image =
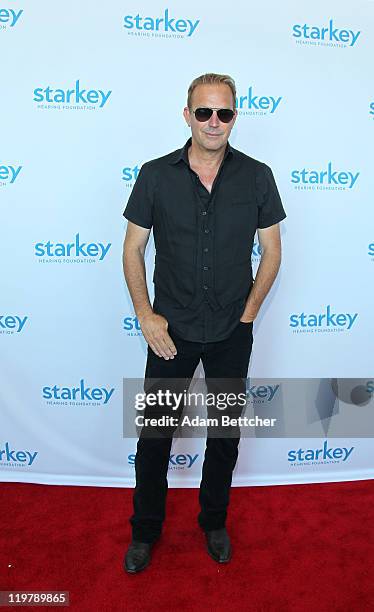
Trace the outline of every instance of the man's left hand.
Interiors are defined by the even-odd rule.
[[[250,310],[246,309],[242,314],[240,318],[240,321],[244,323],[248,323],[253,322],[257,315],[257,312],[259,311]]]

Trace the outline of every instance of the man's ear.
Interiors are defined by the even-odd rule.
[[[185,119],[188,126],[190,127],[191,123],[190,113],[188,107],[185,107],[183,111],[183,115]]]

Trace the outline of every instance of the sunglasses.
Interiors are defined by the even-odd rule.
[[[235,114],[233,110],[225,108],[219,108],[221,109],[213,108],[202,107],[195,110],[193,112],[197,121],[202,122],[208,121],[212,117],[213,111],[217,111],[217,115],[219,120],[224,123],[229,123],[233,118]]]

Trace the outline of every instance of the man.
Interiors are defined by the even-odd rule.
[[[286,217],[271,170],[268,166],[231,147],[228,140],[237,117],[235,84],[231,76],[209,73],[196,78],[189,86],[187,104],[182,114],[191,130],[191,137],[183,148],[143,164],[124,212],[128,223],[124,246],[124,273],[137,317],[148,346],[145,380],[169,378],[190,381],[200,360],[203,364],[206,380],[246,380],[252,345],[253,322],[278,273],[281,257],[279,222]],[[144,435],[144,427],[138,441],[135,463],[136,483],[134,494],[134,512],[131,518],[132,540],[124,560],[124,569],[135,574],[150,563],[152,546],[160,536],[165,515],[168,464],[172,440],[171,435]],[[218,563],[228,562],[231,557],[230,539],[225,525],[233,470],[237,459],[240,432],[230,437],[207,437],[199,499],[201,510],[197,520],[205,534],[208,554]],[[153,228],[156,253],[154,274],[155,298],[151,307],[146,282],[144,255],[151,228]],[[256,278],[252,279],[251,256],[256,229],[258,234],[262,255]]]

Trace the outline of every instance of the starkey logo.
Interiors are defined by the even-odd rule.
[[[288,461],[291,466],[303,466],[319,464],[344,463],[350,458],[355,447],[336,447],[330,446],[326,439],[322,447],[304,449],[304,448],[294,449],[288,450]]]
[[[327,305],[325,311],[316,313],[307,313],[303,312],[297,313],[292,313],[289,318],[289,326],[294,333],[333,332],[337,332],[350,331],[356,322],[358,317],[358,313],[351,313],[343,312],[337,313],[333,311],[331,305]]]
[[[374,101],[370,103],[369,108],[369,113],[374,120]]]
[[[83,378],[80,380],[78,385],[68,386],[62,386],[58,384],[49,385],[42,388],[42,395],[43,399],[47,400],[46,403],[52,405],[58,404],[67,405],[91,405],[89,406],[105,405],[109,402],[114,392],[114,388],[88,386]]]
[[[170,454],[169,458],[169,462],[168,469],[172,470],[191,469],[194,464],[199,457],[198,453],[193,455],[188,453],[182,453],[178,454]],[[128,454],[128,464],[134,467],[135,463],[135,454]]]
[[[74,242],[52,242],[50,239],[45,242],[39,242],[34,245],[34,254],[40,263],[94,263],[98,261],[103,261],[111,247],[111,243],[92,242],[88,243],[81,241],[79,233],[76,233]]]
[[[291,172],[291,182],[297,190],[341,190],[352,189],[356,184],[361,172],[355,172],[347,170],[335,170],[333,167],[333,162],[329,161],[325,169],[311,169],[307,168],[293,169]]]
[[[0,30],[3,29],[12,28],[16,25],[20,18],[23,12],[24,12],[22,8],[21,10],[15,9],[5,8],[0,6]]]
[[[162,15],[154,16],[144,16],[138,13],[134,15],[129,14],[125,16],[123,26],[129,35],[148,37],[171,38],[189,38],[195,33],[200,22],[199,19],[180,18],[171,15],[167,7]]]
[[[236,106],[239,115],[273,115],[277,110],[282,100],[282,96],[278,96],[264,95],[257,92],[252,84],[248,88],[244,95],[239,94],[236,98]]]
[[[22,168],[22,166],[19,166],[2,164],[0,167],[0,186],[5,186],[14,184],[17,179]]]
[[[0,315],[0,334],[9,334],[20,333],[23,329],[27,320],[28,320],[28,316],[24,316],[14,315],[6,314],[8,315]]]
[[[292,28],[292,35],[298,44],[306,44],[318,46],[343,47],[353,47],[356,43],[361,33],[361,30],[355,31],[348,28],[340,28],[335,26],[333,19],[330,19],[327,25],[311,25],[306,23],[302,24],[294,24]]]
[[[374,262],[374,242],[373,242],[368,245],[368,254],[372,259]]]
[[[76,79],[74,88],[65,88],[46,86],[36,87],[33,92],[34,96],[33,101],[38,103],[37,107],[41,109],[51,109],[55,108],[65,110],[77,110],[82,109],[86,110],[101,109],[106,105],[111,94],[112,90],[105,91],[100,89],[89,89],[82,87],[79,79]]]

